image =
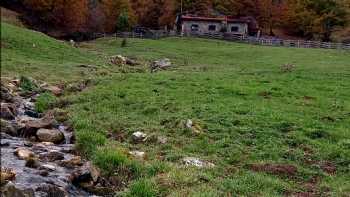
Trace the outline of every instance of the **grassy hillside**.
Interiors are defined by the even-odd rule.
[[[76,66],[80,64],[98,63],[98,57],[73,47],[63,41],[59,41],[49,37],[44,34],[12,25],[5,22],[1,22],[1,60],[2,76],[27,75],[32,76],[38,79],[47,80],[52,82],[56,82],[77,79],[83,77],[84,73],[81,73],[82,69]]]
[[[80,64],[92,64],[107,67],[110,72],[95,78],[96,85],[76,95],[67,95],[63,98],[73,103],[65,109],[69,112],[77,137],[77,147],[117,183],[127,182],[126,195],[133,196],[288,196],[296,195],[333,196],[350,196],[350,68],[350,53],[345,51],[264,47],[203,39],[170,38],[159,40],[128,39],[127,47],[122,48],[120,39],[101,39],[81,44],[79,48],[74,48],[63,42],[55,40],[39,33],[2,23],[1,28],[2,49],[1,54],[2,76],[25,75],[53,82],[68,81],[94,76],[96,72],[90,72],[76,66]],[[167,56],[175,64],[174,68],[156,73],[144,72],[132,73],[127,69],[105,65],[105,57],[117,54],[131,56],[146,62]],[[215,167],[202,169],[186,167],[182,164],[182,158],[190,156],[214,163]],[[141,130],[151,136],[148,142],[137,144],[131,143],[131,133]],[[184,127],[187,119],[191,119],[203,129],[199,135]],[[146,151],[146,158],[138,161],[127,154],[131,150]],[[285,73],[280,70],[280,64],[293,63],[297,67],[293,72]],[[159,136],[168,138],[164,145],[156,141]]]
[[[157,192],[165,196],[234,196],[257,196],[316,195],[346,196],[350,194],[350,151],[349,147],[350,129],[350,53],[345,51],[278,48],[265,47],[199,39],[170,38],[161,40],[147,40],[129,39],[127,48],[120,48],[120,40],[110,39],[101,39],[83,45],[95,54],[123,54],[149,60],[165,57],[169,58],[177,65],[173,70],[157,73],[117,74],[100,81],[97,86],[73,98],[75,104],[71,108],[73,121],[80,137],[82,147],[94,147],[91,142],[97,145],[101,143],[101,139],[112,142],[112,146],[123,147],[127,150],[146,151],[147,157],[142,163],[152,166],[159,171],[151,176],[148,173],[146,180],[158,186]],[[143,144],[131,144],[130,134],[139,130],[154,136],[167,136],[168,142],[164,145],[154,142]],[[183,168],[182,157],[191,156],[212,162],[217,166],[212,169]],[[184,128],[183,124],[189,118],[198,123],[204,130],[202,134],[197,135]],[[281,73],[280,64],[291,63],[296,64],[296,70],[290,73]],[[258,164],[282,164],[278,169],[253,170]],[[282,172],[290,164],[298,169],[292,176]]]

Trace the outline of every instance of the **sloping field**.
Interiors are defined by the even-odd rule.
[[[76,66],[81,64],[98,63],[98,58],[94,55],[72,47],[68,44],[62,41],[58,41],[39,32],[34,31],[15,26],[1,21],[1,60],[2,76],[30,75],[38,79],[46,80],[54,82],[64,81],[77,79],[83,77],[82,69]]]
[[[77,148],[103,170],[104,175],[120,184],[120,189],[128,196],[310,196],[350,196],[350,53],[345,51],[278,48],[264,47],[209,40],[173,38],[158,40],[128,39],[126,47],[121,48],[121,39],[102,39],[80,44],[80,48],[75,48],[41,34],[2,23],[2,50],[1,54],[2,76],[26,75],[54,82],[94,77],[95,85],[80,93],[67,95],[61,98],[71,104],[64,109],[69,112],[69,119],[73,124],[77,138]],[[142,63],[166,57],[174,63],[174,68],[152,74],[141,65],[133,68],[108,65],[106,57],[118,54],[133,57]],[[89,72],[75,65],[92,64],[107,68],[105,75],[96,75],[97,71]],[[202,168],[185,166],[183,160],[187,157],[193,157],[211,165]],[[133,143],[131,134],[139,130],[149,136],[145,143]],[[144,159],[135,159],[127,153],[135,150],[145,152]],[[293,72],[283,72],[279,66],[286,63],[295,64]],[[192,121],[195,129],[185,127],[188,118]]]

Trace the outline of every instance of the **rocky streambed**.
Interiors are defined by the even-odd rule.
[[[99,171],[89,162],[85,161],[79,156],[75,154],[74,145],[74,135],[72,130],[67,126],[56,121],[53,112],[47,112],[42,114],[35,112],[34,105],[37,96],[42,92],[40,91],[21,93],[20,80],[13,80],[6,83],[1,82],[1,186],[1,196],[8,197],[29,197],[36,196],[49,197],[80,196],[93,196],[92,192],[100,189],[104,195],[109,193],[107,188],[99,188]],[[44,91],[53,91],[54,94],[58,94],[60,90],[56,87],[43,87]]]

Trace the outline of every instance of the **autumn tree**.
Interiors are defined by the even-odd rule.
[[[340,2],[342,1],[332,0],[289,0],[288,4],[289,6],[289,11],[286,17],[286,22],[285,27],[289,29],[289,31],[293,33],[297,33],[310,38],[319,38],[325,41],[329,41],[332,33],[337,26],[343,26],[347,23],[346,14],[346,9]]]
[[[72,32],[84,30],[88,14],[88,4],[87,0],[24,0],[24,5],[29,9],[33,11],[44,23],[48,24],[52,24],[55,28],[62,29],[68,32]]]

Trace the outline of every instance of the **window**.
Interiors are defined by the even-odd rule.
[[[191,31],[198,31],[199,29],[199,25],[195,24],[192,24],[191,27]]]
[[[216,25],[209,25],[208,30],[211,31],[216,31]]]
[[[239,27],[237,26],[232,26],[231,28],[231,32],[238,32],[239,31]]]

